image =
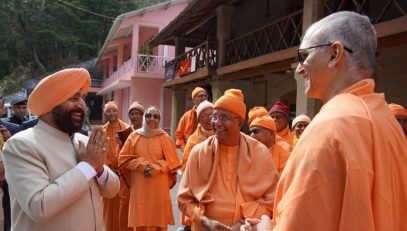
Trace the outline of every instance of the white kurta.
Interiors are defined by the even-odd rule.
[[[94,178],[88,181],[80,170],[74,167],[77,163],[76,151],[79,139],[86,143],[88,138],[80,134],[76,133],[73,142],[68,134],[54,128],[40,120],[38,125],[14,135],[7,143],[3,149],[6,172],[6,179],[9,185],[12,215],[12,229],[20,231],[27,230],[34,231],[39,230],[43,231],[52,230],[64,231],[73,230],[102,230],[103,223],[102,218],[101,196],[111,198],[119,191],[119,179],[109,168],[108,173],[108,181],[106,186],[100,186]]]

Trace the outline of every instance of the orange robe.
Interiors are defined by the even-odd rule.
[[[220,145],[214,136],[212,136],[192,149],[186,168],[179,186],[177,199],[180,210],[192,220],[193,224],[192,229],[195,231],[205,230],[200,223],[200,219],[202,215],[208,216],[208,218],[223,221],[227,225],[231,225],[243,218],[259,218],[263,214],[271,216],[278,175],[274,165],[272,157],[267,147],[241,132],[240,145],[231,147]]]
[[[107,151],[105,163],[114,172],[118,173],[118,161],[119,147],[116,139],[117,135],[117,132],[127,128],[129,125],[118,119],[118,123],[114,125],[108,122],[103,126],[106,130],[106,135],[109,139],[107,147]],[[119,230],[119,217],[120,217],[119,213],[120,207],[120,193],[113,198],[109,199],[103,198],[102,202],[103,208],[103,218],[106,231],[115,231]],[[120,179],[121,187],[125,187],[122,182],[122,179]]]
[[[286,140],[291,146],[293,145],[293,141],[294,135],[291,131],[288,126],[287,127],[282,130],[283,131],[277,132],[276,133],[276,134]]]
[[[281,175],[282,172],[285,167],[287,162],[290,155],[290,152],[282,147],[277,143],[276,143],[269,148],[269,149],[272,154],[272,157],[276,168],[279,175]]]
[[[298,142],[299,138],[294,134],[293,141],[293,147],[295,147]]]
[[[334,97],[324,105],[319,113],[306,129],[293,152],[280,178],[278,186],[274,208],[273,230],[355,230],[407,230],[407,143],[397,122],[385,103],[384,94],[373,93],[374,81],[369,78],[358,82]]]
[[[181,163],[176,152],[175,146],[172,140],[167,134],[163,134],[151,137],[146,137],[135,132],[133,132],[126,141],[120,153],[119,159],[120,167],[130,170],[130,197],[128,223],[129,227],[134,227],[138,229],[152,229],[153,227],[165,230],[169,224],[174,224],[170,194],[170,177],[175,171],[181,167]],[[145,177],[143,171],[149,163],[154,169],[153,176]]]
[[[176,147],[180,147],[186,144],[188,139],[190,136],[195,130],[197,126],[196,109],[195,105],[193,107],[182,116],[178,124],[177,128],[175,132],[176,142]]]
[[[193,134],[190,137],[184,149],[182,159],[182,171],[184,171],[188,160],[188,158],[193,147],[198,144],[205,140],[210,136],[214,135],[214,131],[213,130],[209,131],[206,131],[206,130],[202,128],[201,124],[198,124],[197,128]]]

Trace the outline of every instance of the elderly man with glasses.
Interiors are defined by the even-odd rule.
[[[196,231],[205,230],[239,230],[241,225],[246,219],[259,218],[263,215],[271,216],[275,191],[278,175],[271,156],[267,147],[250,137],[240,132],[241,127],[244,123],[246,112],[242,91],[236,89],[229,89],[215,103],[211,121],[215,134],[193,148],[190,155],[185,171],[179,186],[177,199],[180,210],[192,220],[192,230]]]
[[[183,151],[190,135],[196,130],[198,123],[197,115],[196,114],[196,110],[199,104],[204,101],[208,99],[208,94],[206,90],[200,87],[196,87],[192,92],[192,99],[194,103],[194,106],[183,115],[180,120],[178,124],[177,128],[175,132],[176,142],[176,147],[181,149]]]
[[[368,17],[352,12],[342,11],[328,16],[316,22],[308,28],[298,51],[299,63],[295,71],[305,79],[306,88],[305,93],[307,97],[321,99],[324,105],[307,128],[293,151],[285,169],[282,174],[278,185],[274,207],[273,230],[407,230],[407,143],[400,128],[386,104],[384,94],[375,93],[374,71],[377,42],[376,32]]]

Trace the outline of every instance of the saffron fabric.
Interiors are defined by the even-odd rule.
[[[190,136],[195,130],[198,123],[196,113],[196,106],[194,106],[184,114],[181,118],[178,124],[177,128],[175,132],[176,142],[176,147],[180,147],[184,146],[187,142],[187,141]]]
[[[407,111],[403,106],[396,104],[392,103],[388,105],[388,106],[390,110],[393,114],[395,116],[407,116]]]
[[[118,164],[119,146],[117,142],[117,132],[118,132],[129,127],[129,125],[118,119],[117,123],[112,123],[108,122],[103,126],[106,130],[106,135],[109,139],[108,145],[106,147],[106,157],[105,164],[116,173],[118,173]],[[114,198],[108,199],[104,198],[102,201],[103,207],[103,215],[104,223],[106,231],[116,231],[120,228],[119,222],[120,200],[120,194],[124,190],[123,187],[126,187],[121,178],[120,191]],[[109,104],[113,106],[113,103]],[[109,103],[104,106],[106,107]]]
[[[205,89],[200,87],[196,87],[196,89],[195,87],[191,94],[192,98],[193,100],[197,94],[201,92],[205,92],[206,94],[206,90]]]
[[[82,89],[83,93],[86,94],[90,87],[91,83],[91,79],[89,74],[87,70],[83,68],[70,68],[55,73],[46,77],[39,82],[30,95],[28,99],[28,106],[31,112],[36,115],[39,116],[51,111],[55,107],[61,104],[72,96],[77,92]],[[50,94],[51,89],[53,93]]]
[[[251,122],[256,118],[263,116],[269,115],[268,111],[264,107],[260,106],[256,106],[252,108],[251,108],[248,113],[248,124],[249,128],[251,126]]]
[[[168,224],[174,224],[170,195],[169,191],[170,183],[170,178],[174,172],[182,166],[177,155],[174,143],[167,134],[162,134],[150,137],[146,137],[134,131],[129,137],[120,152],[119,159],[120,168],[127,168],[130,172],[130,195],[128,223],[129,227],[134,227],[138,229],[144,227],[157,227],[166,228]],[[154,168],[153,175],[148,177],[144,176],[144,170],[148,164]]]
[[[246,106],[244,102],[244,97],[240,89],[229,89],[224,92],[224,95],[219,98],[214,104],[214,109],[218,108],[222,108],[234,113],[235,114],[239,116],[242,120],[243,121],[245,120],[246,112]]]
[[[242,133],[241,132],[238,152],[231,150],[237,157],[237,164],[233,158],[228,161],[230,169],[235,173],[226,175],[226,179],[238,179],[236,193],[235,214],[231,222],[233,222],[237,219],[248,218],[259,218],[263,213],[271,217],[274,198],[275,189],[278,179],[278,175],[273,163],[272,158],[267,147],[256,140]],[[195,146],[192,150],[183,176],[180,183],[177,196],[178,206],[182,212],[192,220],[193,224],[192,229],[197,231],[201,230],[205,230],[200,224],[200,219],[202,215],[206,214],[208,207],[222,192],[222,188],[219,188],[219,184],[228,184],[223,180],[219,179],[218,172],[229,172],[221,166],[225,166],[224,155],[227,155],[226,151],[220,147],[214,135],[206,140]],[[224,215],[219,212],[215,212],[211,211],[211,219],[218,219]],[[227,190],[235,190],[234,182]],[[237,165],[236,171],[232,169],[233,165]],[[215,194],[213,190],[219,190]]]
[[[293,145],[293,141],[294,135],[289,128],[287,124],[287,127],[280,131],[281,132],[276,132],[277,135],[281,137],[285,140],[292,146]]]
[[[281,175],[278,186],[274,208],[273,230],[326,230],[407,230],[407,156],[407,143],[397,122],[388,108],[383,94],[374,93],[374,80],[366,79],[358,82],[334,97],[325,104],[304,132]]]

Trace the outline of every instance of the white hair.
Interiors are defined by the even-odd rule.
[[[375,75],[375,57],[377,46],[377,39],[376,32],[368,17],[367,16],[363,16],[357,13],[348,11],[340,11],[332,14],[314,23],[308,28],[305,36],[311,36],[313,42],[317,43],[315,45],[331,43],[338,41],[342,43],[346,47],[353,51],[350,57],[350,67],[349,74],[357,74],[363,71],[367,71],[371,75]]]

